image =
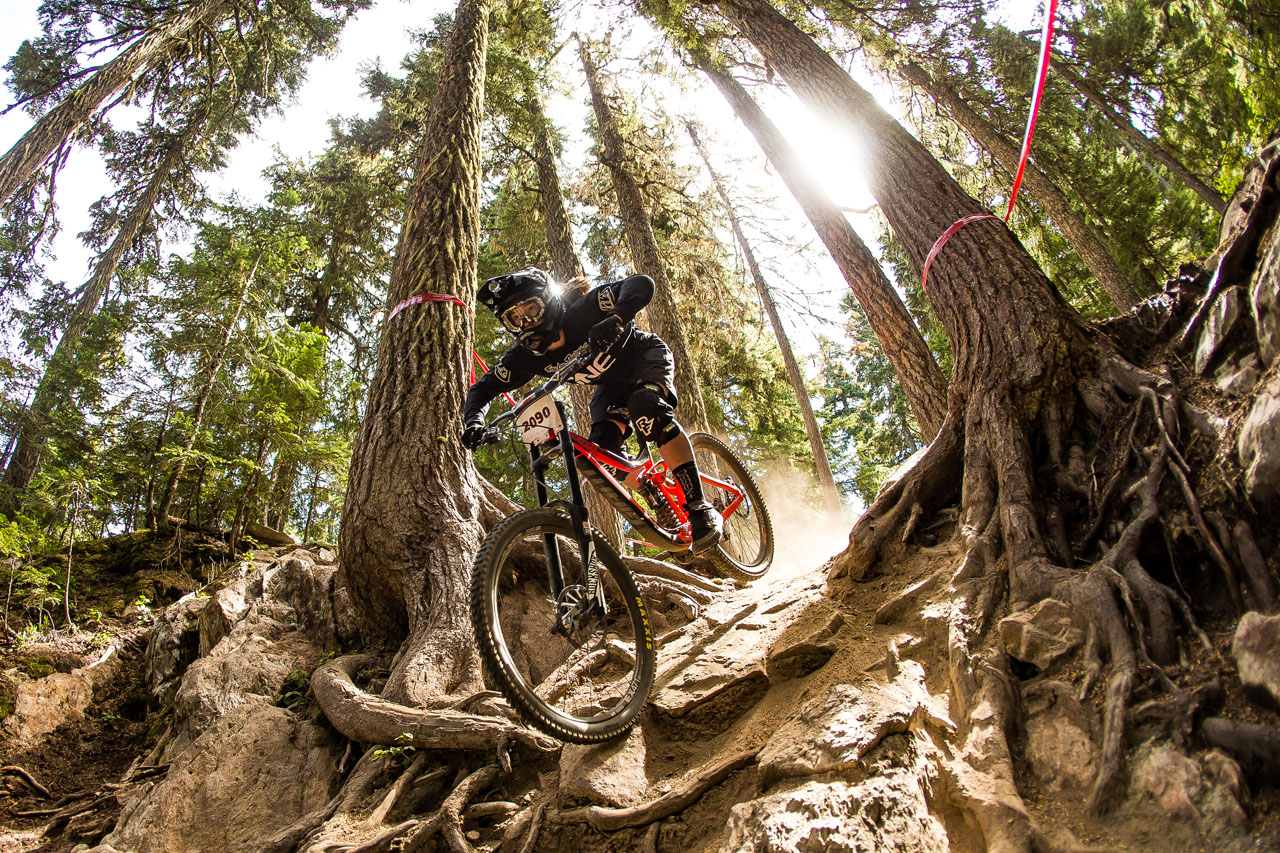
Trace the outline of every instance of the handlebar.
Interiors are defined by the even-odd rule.
[[[593,356],[588,345],[584,343],[570,355],[557,371],[543,383],[534,389],[511,408],[494,418],[486,424],[486,433],[481,445],[498,443],[501,428],[514,419],[523,406],[529,402],[553,391],[564,384],[566,380],[589,362]]]

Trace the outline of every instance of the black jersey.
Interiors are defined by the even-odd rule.
[[[539,356],[519,344],[514,345],[469,389],[464,406],[464,422],[481,417],[491,401],[501,393],[517,389],[538,375],[551,376],[577,348],[586,342],[590,328],[610,315],[618,315],[625,323],[623,336],[567,381],[592,384],[608,383],[616,375],[629,374],[634,349],[642,345],[632,323],[635,315],[649,303],[654,293],[654,283],[647,275],[633,275],[623,280],[600,286],[588,292],[566,309],[562,324],[565,339],[563,346]]]

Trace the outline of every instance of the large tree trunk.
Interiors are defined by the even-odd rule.
[[[364,420],[352,458],[339,542],[343,572],[365,643],[393,649],[404,642],[383,695],[400,702],[439,707],[451,693],[471,694],[482,687],[468,609],[471,562],[481,540],[482,493],[479,478],[459,440],[473,322],[465,309],[451,303],[433,303],[402,312],[384,329]],[[389,307],[418,292],[439,292],[475,302],[479,219],[480,142],[489,0],[463,0],[447,43],[434,102],[419,153],[388,296]]]
[[[185,470],[186,463],[197,440],[206,407],[224,363],[232,341],[261,257],[261,251],[244,281],[234,309],[225,326],[221,341],[203,372],[203,379],[191,416],[190,433],[167,481],[160,502],[155,510],[158,526],[168,525],[168,514],[175,496],[178,484]]]
[[[120,226],[111,244],[99,258],[88,281],[82,286],[80,298],[40,380],[30,406],[22,419],[13,456],[5,470],[3,484],[12,489],[25,489],[38,471],[43,450],[43,438],[50,414],[64,397],[62,373],[74,358],[80,339],[97,311],[125,253],[142,231],[170,174],[182,159],[194,130],[194,125],[170,145],[138,199]]]
[[[1126,311],[1138,302],[1137,295],[1098,234],[1071,206],[1064,193],[1032,163],[1027,163],[1023,179],[1027,192],[1036,201],[1075,250],[1119,310]],[[906,79],[934,99],[984,149],[1003,165],[1011,176],[1016,173],[1021,151],[965,103],[951,87],[934,79],[928,72],[914,61],[905,61],[897,66]]]
[[[573,243],[570,220],[565,207],[557,162],[550,140],[550,127],[538,95],[531,92],[526,101],[534,130],[533,153],[542,203],[548,249],[553,275],[561,282],[586,274]],[[586,489],[585,498],[593,524],[616,549],[623,547],[623,534],[620,516],[604,497],[592,489]],[[571,392],[575,416],[580,430],[586,430],[590,422],[589,402],[593,393],[587,385],[574,385]]]
[[[724,186],[712,164],[705,147],[692,124],[688,124],[687,129],[712,178],[713,183],[724,205],[732,230],[745,258],[757,291],[770,322],[802,415],[828,512],[837,515],[843,510],[821,434],[803,377],[767,282],[762,273]]]
[[[1051,67],[1085,97],[1087,101],[1115,126],[1126,140],[1160,164],[1200,197],[1216,213],[1221,214],[1226,211],[1227,203],[1219,192],[1208,185],[1168,151],[1134,126],[1131,120],[1122,114],[1095,88],[1068,63],[1051,56]]]
[[[129,85],[139,72],[154,67],[167,60],[178,46],[198,27],[212,24],[234,5],[233,0],[200,0],[144,35],[83,82],[60,103],[42,117],[0,159],[0,204],[4,203],[57,151],[70,140],[85,123],[90,121],[105,101]]]
[[[628,170],[624,142],[616,117],[605,99],[597,70],[586,47],[579,41],[579,47],[600,135],[600,158],[611,174],[626,238],[636,271],[650,276],[655,282],[655,297],[646,311],[656,332],[671,348],[675,364],[675,382],[680,399],[681,423],[694,429],[707,429],[708,421],[700,384],[691,358],[683,323],[679,316],[666,267],[662,259],[639,183]]]
[[[797,200],[842,273],[866,315],[900,381],[924,437],[930,441],[937,433],[947,412],[946,381],[903,302],[886,277],[874,255],[853,230],[845,216],[806,169],[783,135],[732,75],[699,57],[697,63],[715,84],[760,145]]]

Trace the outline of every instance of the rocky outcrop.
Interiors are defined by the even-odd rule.
[[[332,600],[336,565],[319,561],[319,555],[298,549],[237,579],[198,607],[190,600],[179,601],[160,616],[167,637],[199,635],[200,656],[187,667],[173,694],[173,723],[145,764],[169,764],[168,772],[127,801],[117,825],[95,850],[99,853],[152,853],[181,850],[191,853],[234,853],[259,849],[263,838],[324,806],[332,794],[345,741],[318,718],[296,687],[336,644]],[[153,685],[168,683],[173,653],[160,654],[158,645],[149,679]],[[171,649],[177,644],[172,638],[161,645]]]
[[[1259,503],[1273,501],[1280,497],[1280,373],[1273,373],[1269,381],[1257,394],[1241,429],[1237,443],[1237,448],[1244,475],[1244,485],[1251,499]]]
[[[1232,650],[1241,681],[1254,697],[1273,707],[1280,708],[1280,616],[1265,616],[1256,612],[1245,613],[1239,623],[1234,637]]]
[[[1073,625],[1071,609],[1066,603],[1050,598],[1042,601],[1032,608],[1014,614],[999,622],[999,632],[1002,646],[1010,657],[1033,665],[1039,670],[1048,670],[1055,661],[1065,657],[1083,642],[1083,633]]]
[[[1149,743],[1140,748],[1133,762],[1131,790],[1135,796],[1149,798],[1163,813],[1166,819],[1182,820],[1191,823],[1212,839],[1237,839],[1247,830],[1248,820],[1245,810],[1248,798],[1242,775],[1237,763],[1219,751],[1211,751],[1198,759],[1168,745]]]

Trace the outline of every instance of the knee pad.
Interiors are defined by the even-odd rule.
[[[628,402],[628,412],[638,434],[647,441],[661,446],[678,436],[681,430],[674,417],[674,410],[661,386],[654,384],[645,384],[632,393]]]
[[[609,419],[605,419],[592,423],[588,438],[591,442],[618,455],[623,455],[623,443],[630,429]]]

